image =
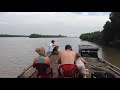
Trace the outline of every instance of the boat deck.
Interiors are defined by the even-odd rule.
[[[104,61],[100,59],[94,58],[89,58],[87,59],[86,57],[85,61],[86,59],[90,64],[85,66],[87,67],[85,68],[89,69],[90,73],[99,72],[103,72],[103,73],[107,72],[112,74],[115,75],[116,78],[120,78],[120,69],[115,68],[114,66],[108,63],[106,62],[108,61]]]
[[[94,47],[90,45],[79,45],[79,52],[85,60],[89,62],[90,63],[86,65],[86,69],[88,69],[89,73],[94,76],[96,75],[93,73],[99,73],[98,77],[99,76],[101,75],[106,76],[102,78],[109,78],[113,76],[117,77],[115,78],[120,78],[120,68],[119,68],[104,60],[98,58],[98,52],[99,48]],[[38,73],[36,69],[32,67],[32,65],[26,69],[23,73],[18,76],[18,78],[37,78],[37,73]],[[58,76],[58,72],[57,68],[58,64],[56,62],[58,55],[53,55],[53,54],[49,56],[50,59],[52,64],[53,72],[53,78],[57,78]],[[89,77],[87,78],[91,78],[93,77]]]
[[[109,64],[105,62],[100,59],[94,58],[85,58],[85,60],[86,60],[91,64],[87,65],[86,64],[86,69],[89,69],[90,73],[99,72],[109,72],[113,74],[113,76],[114,74],[116,78],[120,78],[120,70],[117,70],[120,68],[117,69],[112,66]],[[27,68],[23,73],[18,76],[18,78],[37,78],[37,70],[31,66]],[[53,69],[53,78],[57,78],[58,77],[57,66],[56,59],[57,61],[57,55],[51,55],[50,58],[52,63]]]

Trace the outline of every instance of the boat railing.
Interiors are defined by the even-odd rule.
[[[104,62],[110,66],[114,68],[115,68],[115,69],[120,71],[120,68],[114,65],[107,61],[100,59],[100,60]],[[87,48],[87,46],[90,47],[93,47],[90,45],[79,45],[78,44],[79,48],[80,50],[81,48],[80,49],[81,46],[85,47],[83,46],[86,46],[86,50]],[[89,51],[89,52],[99,52],[97,51]],[[85,51],[84,50],[81,52],[88,52],[88,51]]]
[[[110,65],[110,66],[115,68],[120,71],[120,68],[114,65],[109,62],[102,59],[101,58],[102,61]]]
[[[21,77],[22,76],[28,71],[32,68],[32,65],[31,65],[25,69],[24,70],[17,78]]]
[[[120,75],[120,68],[114,65],[109,62],[102,59],[100,59],[101,61],[109,65],[109,66],[106,67],[112,70],[112,71],[119,75]]]

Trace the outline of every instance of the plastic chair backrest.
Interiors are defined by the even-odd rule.
[[[62,64],[64,65],[60,65],[58,69],[58,77],[74,77],[72,78],[78,77],[78,73],[79,73],[78,67],[74,64]]]
[[[52,77],[52,71],[50,67],[50,65],[43,63],[39,63],[35,64],[32,66],[38,70],[38,76],[40,75],[47,76],[45,75],[50,76],[51,75]]]

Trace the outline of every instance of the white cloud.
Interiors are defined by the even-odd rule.
[[[61,34],[71,36],[78,36],[83,33],[87,33],[88,32],[101,30],[106,21],[109,20],[109,14],[104,12],[76,12],[78,13],[74,12],[8,12],[8,13],[1,15],[0,14],[0,19],[1,19],[7,24],[9,24],[10,25],[6,27],[4,26],[6,25],[2,26],[3,23],[1,21],[0,26],[0,33],[5,33],[23,34],[39,33],[44,34]]]
[[[90,15],[86,12],[83,12],[80,14],[85,15]]]
[[[8,23],[0,21],[0,24],[8,24]]]

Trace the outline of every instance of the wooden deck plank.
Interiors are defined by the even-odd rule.
[[[58,74],[57,67],[58,66],[56,62],[58,55],[51,55],[50,58],[51,62],[53,67],[52,66],[53,70],[53,78],[57,78]]]

